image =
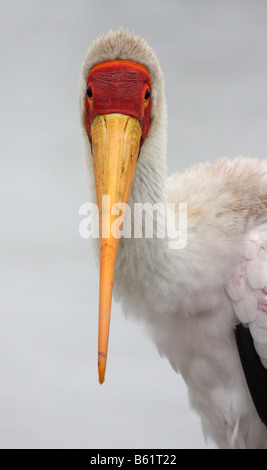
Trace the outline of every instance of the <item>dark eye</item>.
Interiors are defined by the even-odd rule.
[[[92,90],[90,86],[88,86],[86,90],[87,96],[90,98],[92,98],[93,95]]]
[[[151,93],[150,89],[147,89],[145,94],[145,98],[144,96],[145,100],[148,100],[150,98],[151,94]]]

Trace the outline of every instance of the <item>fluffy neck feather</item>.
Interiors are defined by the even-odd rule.
[[[151,313],[151,302],[155,304],[155,295],[159,298],[159,306],[164,300],[166,292],[171,285],[170,278],[172,271],[173,258],[168,247],[166,238],[157,238],[154,230],[154,238],[145,238],[143,233],[143,238],[134,238],[134,203],[148,203],[152,206],[159,204],[166,206],[167,200],[166,142],[166,112],[165,101],[162,101],[157,123],[149,133],[141,151],[137,165],[131,193],[128,203],[131,210],[131,238],[121,238],[118,247],[115,272],[114,292],[115,296],[125,302],[124,309],[127,313],[129,305],[134,307],[133,315],[139,314],[144,315],[144,308]],[[160,223],[160,216],[158,212],[154,217],[154,223]],[[162,313],[163,305],[158,309]],[[137,308],[140,301],[140,309]]]

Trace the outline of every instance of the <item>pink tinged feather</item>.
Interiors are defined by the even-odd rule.
[[[249,289],[246,290],[245,297],[241,301],[235,302],[233,304],[234,311],[241,323],[247,323],[251,322],[255,320],[257,316],[257,300],[253,292]]]
[[[226,289],[227,292],[231,300],[235,302],[239,301],[245,297],[246,293],[246,283],[244,277],[238,277],[233,280],[233,282]]]
[[[262,343],[267,345],[267,328],[263,328],[258,326],[256,322],[255,321],[251,323],[250,322],[249,326],[251,334],[254,340],[258,342],[258,343]]]
[[[258,299],[258,310],[256,320],[257,325],[262,328],[267,328],[267,307],[266,303],[260,302]]]
[[[247,272],[248,281],[251,287],[255,289],[261,289],[265,286],[266,282],[266,269],[265,265],[259,257],[256,259],[254,259],[248,263]]]

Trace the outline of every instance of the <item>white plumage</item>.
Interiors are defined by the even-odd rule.
[[[248,325],[253,339],[256,350],[264,367],[267,368],[267,292],[266,283],[267,261],[267,223],[263,223],[248,231],[246,238],[244,254],[236,268],[233,278],[227,287],[227,292],[232,302],[235,314],[242,324]]]
[[[84,146],[91,188],[91,200],[95,201],[94,177],[91,150],[85,127],[85,114],[84,101],[87,75],[94,65],[106,60],[125,59],[146,65],[152,80],[152,95],[153,101],[149,132],[140,153],[129,201],[131,207],[137,202],[164,203],[187,203],[188,213],[188,239],[186,247],[181,250],[169,250],[167,238],[122,238],[119,243],[115,271],[114,293],[121,302],[126,315],[133,316],[143,322],[161,354],[167,357],[175,371],[181,373],[188,387],[190,403],[199,413],[205,435],[212,438],[220,448],[267,448],[267,429],[260,419],[253,403],[242,368],[235,340],[235,326],[240,323],[247,324],[262,363],[267,368],[267,162],[250,159],[238,158],[232,161],[224,159],[213,165],[208,163],[192,167],[183,174],[176,174],[167,179],[166,164],[166,110],[163,76],[156,56],[143,40],[122,30],[116,33],[111,32],[94,43],[85,56],[80,81],[80,107]]]

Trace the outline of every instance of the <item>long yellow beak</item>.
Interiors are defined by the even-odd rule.
[[[104,383],[107,355],[112,294],[115,261],[122,220],[120,216],[120,225],[115,223],[119,213],[115,211],[117,215],[112,214],[112,208],[121,203],[127,203],[130,192],[139,153],[142,131],[138,120],[130,116],[116,113],[104,115],[96,115],[91,127],[92,145],[92,151],[94,163],[95,179],[96,190],[100,221],[100,281],[99,306],[98,364],[99,382]],[[110,196],[109,203],[107,198],[101,196]]]

